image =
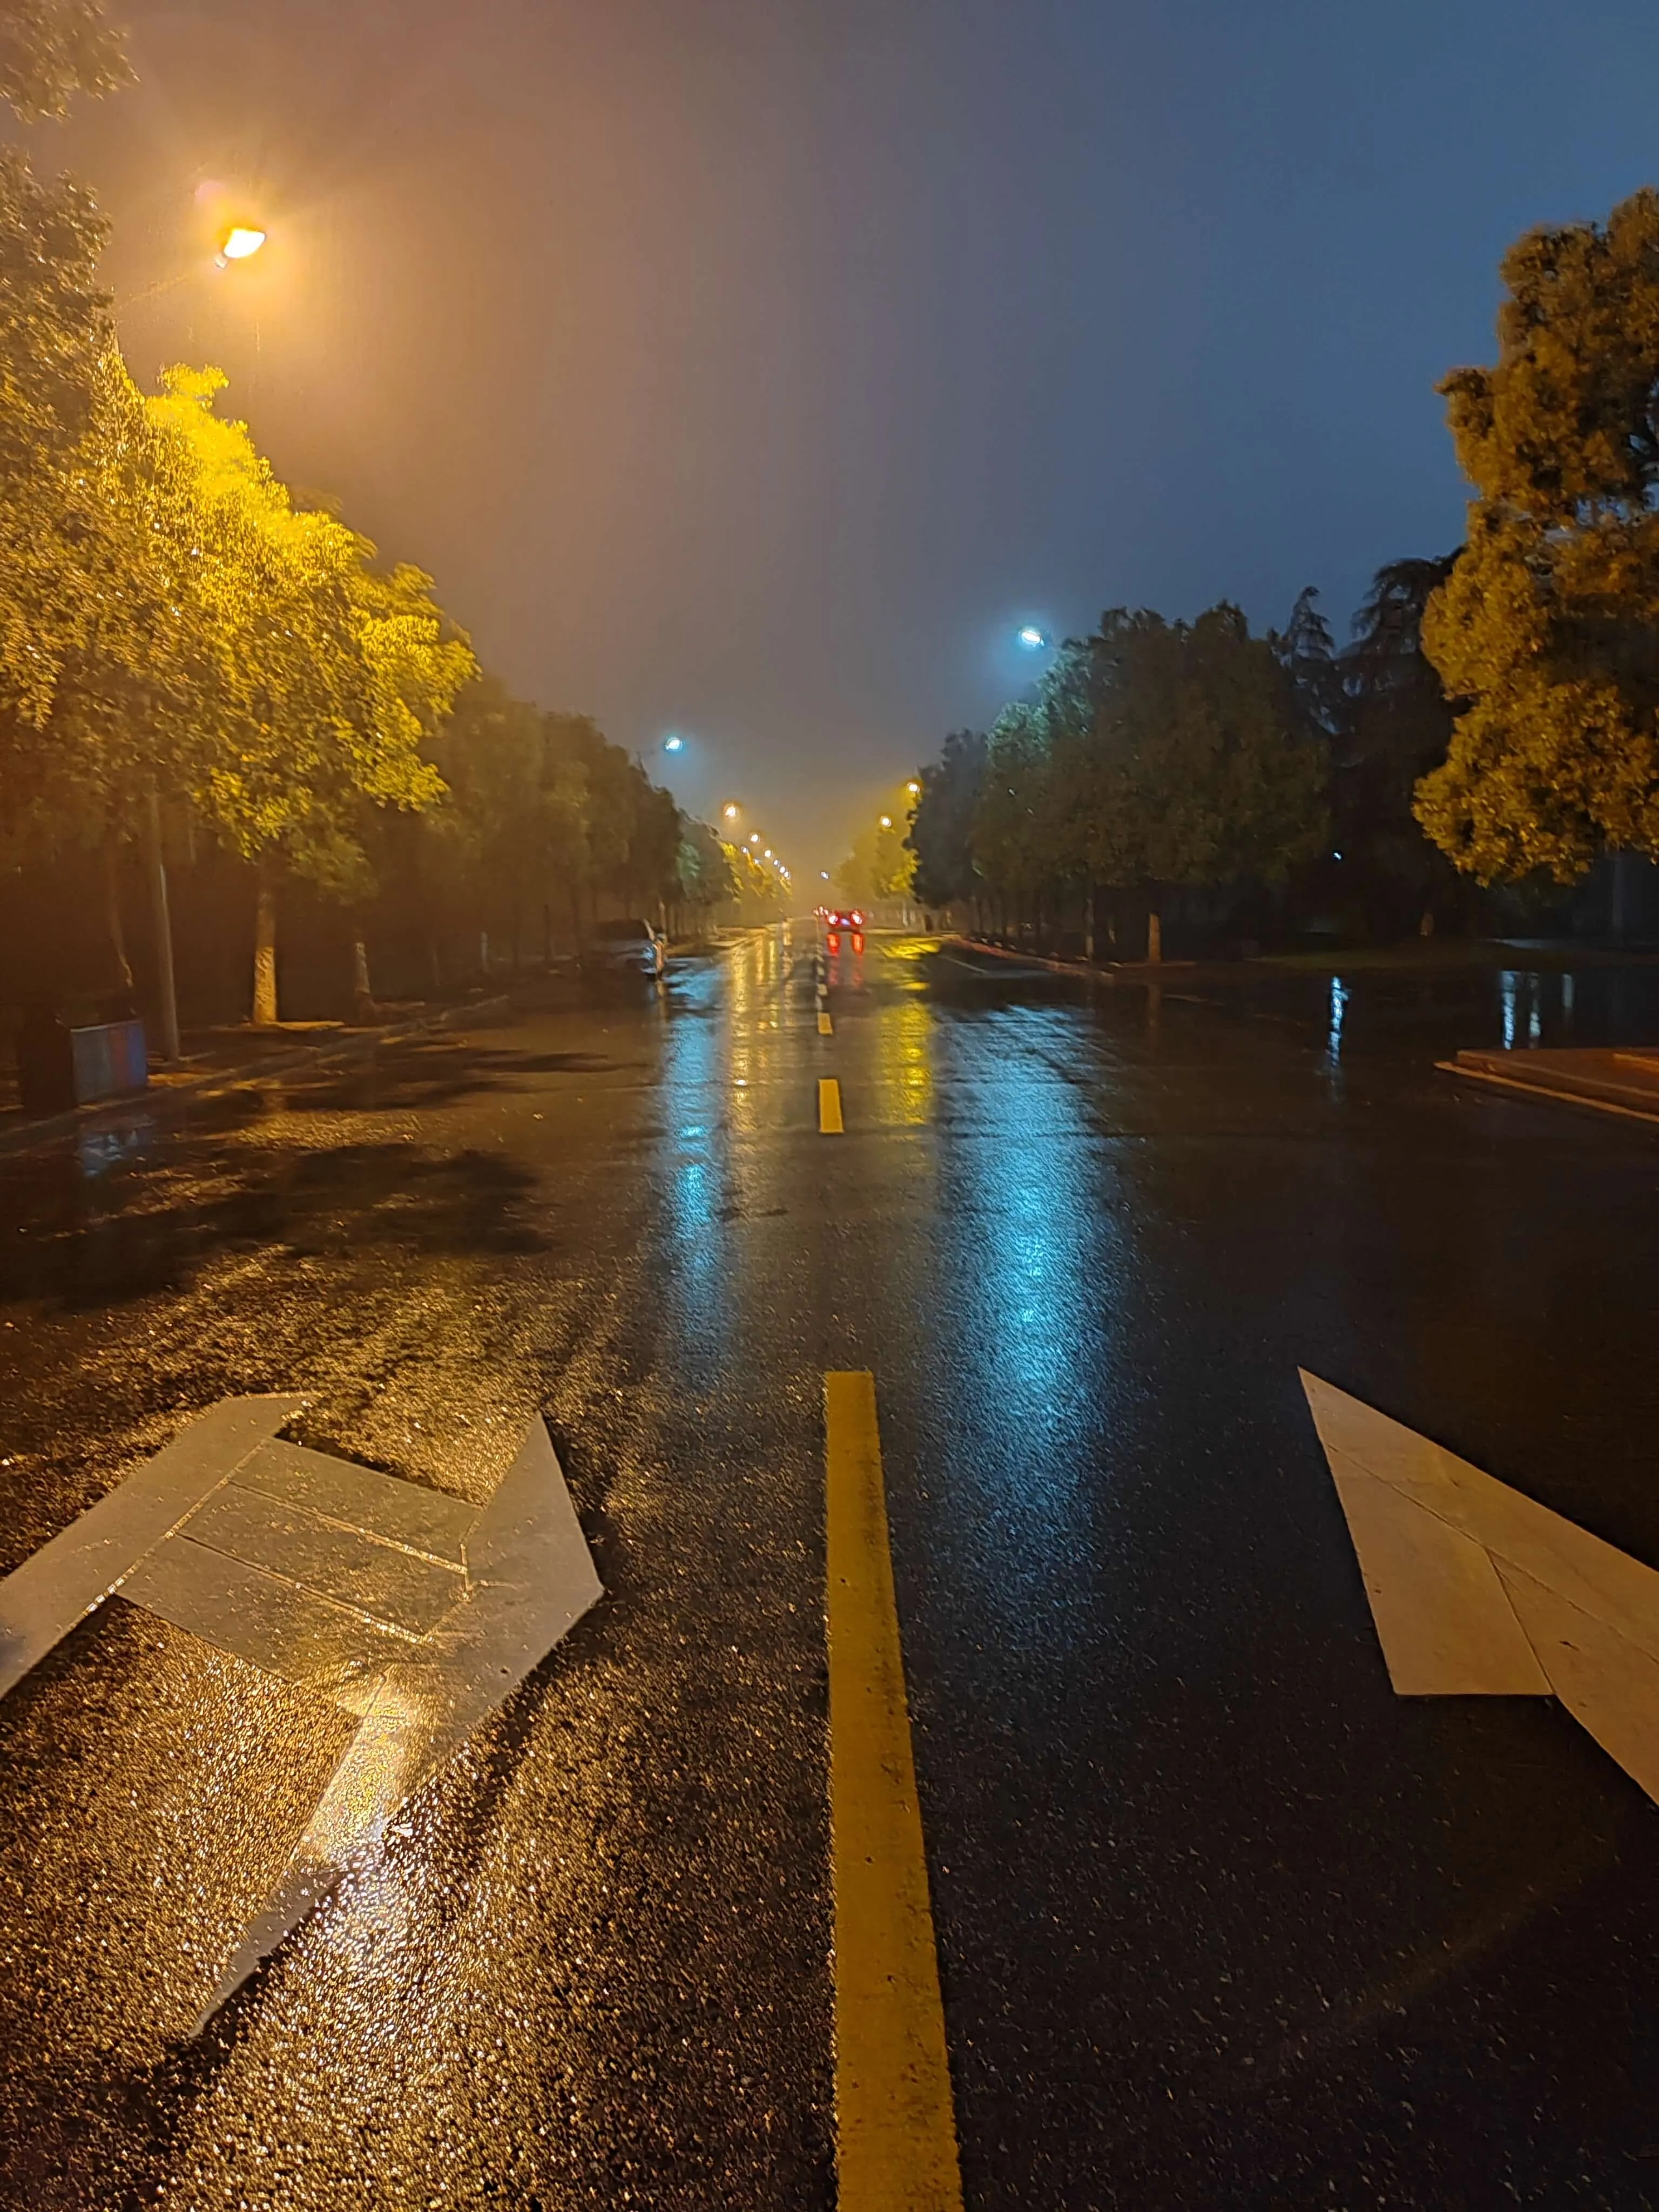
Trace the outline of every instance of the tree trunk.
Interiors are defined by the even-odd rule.
[[[102,848],[103,884],[106,927],[118,988],[124,994],[131,993],[134,979],[128,952],[121,905],[119,872],[119,848],[113,840],[106,840]]]
[[[360,931],[353,939],[353,994],[355,1016],[360,1023],[372,1021],[375,1011],[372,990],[366,939]]]
[[[1148,913],[1147,931],[1146,957],[1148,964],[1159,964],[1162,960],[1161,917],[1154,908]]]
[[[279,1022],[276,970],[276,910],[275,885],[269,861],[262,859],[258,865],[253,963],[252,1021],[255,1027],[276,1027]]]
[[[160,1035],[160,1056],[166,1061],[175,1061],[181,1056],[167,882],[161,836],[159,800],[152,793],[145,818],[146,859],[149,879],[156,960],[156,989]]]

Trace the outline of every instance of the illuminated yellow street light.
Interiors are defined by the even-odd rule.
[[[722,809],[723,817],[728,821],[734,821],[738,817],[740,808],[736,801],[728,801]]]
[[[230,262],[246,260],[258,252],[266,242],[268,234],[264,229],[243,225],[234,225],[229,228],[222,240],[217,257],[219,264],[222,266]]]
[[[917,798],[921,795],[921,786],[919,781],[912,779],[907,782],[906,788],[908,794],[913,798]]]
[[[879,817],[879,825],[884,830],[890,830],[893,825],[892,817],[885,813]]]
[[[760,843],[759,833],[751,833],[747,842],[752,846]]]

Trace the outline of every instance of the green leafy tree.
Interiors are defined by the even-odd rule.
[[[916,866],[915,854],[907,842],[907,820],[912,800],[908,786],[898,786],[883,799],[874,820],[856,837],[852,850],[836,872],[836,884],[845,898],[861,906],[908,897],[912,890]]]
[[[1445,859],[1425,836],[1413,814],[1413,794],[1419,780],[1446,760],[1455,715],[1422,645],[1422,625],[1430,599],[1450,574],[1457,555],[1390,562],[1376,571],[1370,592],[1353,618],[1352,640],[1338,658],[1344,712],[1334,758],[1333,842],[1342,855],[1340,871],[1374,934],[1393,935],[1417,922],[1431,927],[1435,908],[1452,904],[1456,880]]]
[[[520,964],[526,924],[539,920],[545,953],[552,935],[551,912],[562,907],[586,869],[591,802],[587,771],[568,740],[568,721],[515,697],[496,679],[484,675],[466,686],[431,753],[451,796],[433,818],[428,844],[434,850],[447,906],[464,917],[469,934],[482,929],[506,935],[514,967]]]
[[[132,81],[123,37],[96,0],[5,0],[0,9],[0,97],[25,121],[63,117],[76,93],[98,94]]]
[[[1466,546],[1425,611],[1422,640],[1447,696],[1460,703],[1448,758],[1418,785],[1417,818],[1455,866],[1486,884],[1542,872],[1571,882],[1609,848],[1659,854],[1659,194],[1644,189],[1617,206],[1607,222],[1534,231],[1505,255],[1497,365],[1458,370],[1441,385],[1460,463],[1474,487]]]
[[[1095,714],[1085,783],[1092,783],[1084,845],[1094,880],[1142,886],[1150,900],[1149,958],[1159,952],[1158,896],[1164,886],[1222,887],[1247,882],[1279,883],[1319,848],[1325,824],[1323,750],[1302,736],[1283,670],[1269,640],[1252,638],[1242,611],[1223,602],[1189,623],[1119,611],[1108,615],[1088,646]]]
[[[981,887],[970,847],[971,830],[987,764],[988,740],[983,733],[964,729],[946,735],[939,761],[924,767],[917,777],[921,788],[911,816],[907,842],[915,859],[915,894],[925,907],[944,908],[976,897]]]
[[[476,665],[465,640],[447,628],[429,595],[429,580],[413,568],[372,570],[373,547],[325,512],[296,507],[240,424],[216,416],[212,402],[225,381],[217,371],[172,370],[149,413],[187,452],[191,465],[185,514],[198,555],[197,583],[209,644],[185,695],[185,720],[198,772],[195,801],[228,842],[258,869],[253,1020],[262,1025],[276,1021],[276,879],[283,864],[340,898],[362,899],[372,886],[359,821],[363,804],[420,811],[441,799],[445,786],[424,749]]]
[[[732,903],[738,896],[738,884],[726,848],[710,825],[692,818],[683,817],[676,869],[678,896],[674,904],[690,912],[699,929],[706,927],[719,908]]]

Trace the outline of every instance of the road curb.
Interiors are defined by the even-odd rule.
[[[1659,1111],[1624,1103],[1591,1091],[1543,1083],[1534,1079],[1516,1079],[1486,1068],[1455,1060],[1435,1061],[1436,1069],[1462,1080],[1499,1090],[1538,1103],[1581,1107],[1659,1127]]]
[[[80,1131],[94,1129],[139,1110],[156,1114],[176,1102],[198,1099],[224,1091],[369,1054],[383,1046],[512,1011],[510,997],[504,995],[442,1010],[435,1014],[356,1034],[336,1045],[301,1048],[226,1069],[214,1069],[162,1090],[136,1092],[120,1099],[100,1102],[0,1133],[0,1158],[44,1148]]]
[[[1174,959],[1155,963],[1136,962],[1103,963],[1070,960],[1016,950],[958,934],[944,940],[963,948],[1025,964],[1109,982],[1121,981],[1156,981],[1170,974],[1187,975],[1200,964],[1197,961]]]

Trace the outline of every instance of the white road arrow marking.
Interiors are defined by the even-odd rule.
[[[1553,1694],[1649,1796],[1659,1802],[1659,1573],[1305,1370],[1301,1379],[1348,1523],[1391,1681],[1399,1694]]]
[[[380,1837],[395,1812],[533,1668],[603,1593],[555,1453],[541,1419],[532,1420],[512,1465],[483,1508],[274,1440],[302,1400],[276,1397],[222,1401],[0,1584],[0,1697],[106,1597],[113,1594],[357,1714],[360,1723],[276,1890],[245,1935],[197,2023],[198,2029]]]

